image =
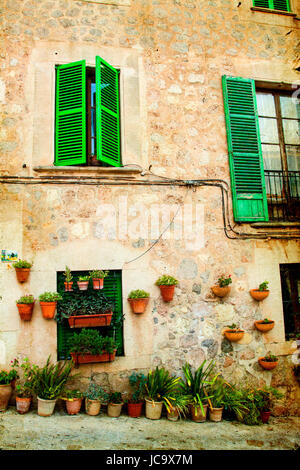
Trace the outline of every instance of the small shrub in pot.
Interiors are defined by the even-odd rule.
[[[149,301],[150,294],[147,292],[143,290],[138,289],[130,292],[128,296],[128,302],[129,302],[132,309],[133,313],[144,313]]]
[[[159,277],[155,283],[160,289],[162,297],[165,302],[169,302],[173,300],[174,294],[175,286],[177,286],[179,282],[177,279],[172,276],[168,275],[161,275],[163,276]]]

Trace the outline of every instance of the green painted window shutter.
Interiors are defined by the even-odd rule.
[[[86,162],[86,65],[85,60],[57,66],[56,87],[55,139],[55,165],[59,166],[78,165]]]
[[[244,222],[259,221],[268,221],[268,213],[264,173],[257,110],[254,80],[227,76],[223,76],[222,79],[227,137],[229,158],[234,217],[236,221]]]
[[[290,12],[291,11],[290,7],[289,0],[253,0],[253,5],[257,7],[266,8],[274,10],[278,10]]]
[[[110,65],[97,55],[96,57],[96,129],[97,151],[97,159],[101,161],[117,167],[121,167],[120,138],[119,96],[119,71]]]

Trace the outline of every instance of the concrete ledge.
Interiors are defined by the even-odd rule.
[[[257,222],[251,223],[251,227],[256,228],[300,228],[300,222],[287,222],[281,221],[283,222]]]
[[[279,10],[265,9],[267,8],[257,7],[251,7],[252,12],[253,11],[256,11],[268,13],[279,14],[292,17],[296,17],[297,15],[297,14],[290,12],[283,11]]]
[[[106,167],[88,166],[84,167],[66,166],[38,166],[32,167],[34,171],[39,173],[50,174],[48,173],[59,175],[79,175],[83,176],[84,174],[93,175],[120,175],[135,174],[139,174],[144,170],[136,165],[126,165],[122,167]]]

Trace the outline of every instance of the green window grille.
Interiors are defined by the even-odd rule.
[[[235,220],[240,222],[263,221],[268,221],[268,212],[264,173],[256,99],[255,86],[254,80],[242,78],[223,76],[222,80],[228,148],[231,183],[233,207],[233,212]]]
[[[259,7],[264,8],[275,10],[290,12],[291,10],[289,0],[253,0],[253,4],[255,7]]]
[[[121,270],[110,270],[108,275],[104,280],[104,287],[100,292],[105,295],[108,299],[113,301],[114,305],[112,321],[112,326],[104,327],[96,327],[92,329],[98,330],[101,335],[114,337],[118,343],[118,347],[116,355],[120,356],[124,355],[123,340],[123,321],[122,298],[122,274]],[[57,323],[57,359],[59,360],[70,359],[69,348],[68,344],[69,340],[74,333],[79,333],[82,328],[71,328],[70,329],[67,318],[62,321]],[[89,286],[88,291],[78,291],[77,282],[79,276],[89,275],[89,271],[72,271],[73,279],[73,291],[81,296],[90,295],[98,295],[100,290],[93,290],[91,280]],[[71,292],[65,292],[64,285],[65,278],[63,272],[57,272],[57,290],[62,296],[65,301],[74,294]],[[58,313],[60,308],[58,301]]]

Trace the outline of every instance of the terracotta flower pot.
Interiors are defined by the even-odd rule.
[[[209,408],[209,417],[210,421],[216,422],[220,422],[222,419],[222,415],[224,406],[219,408]]]
[[[190,405],[190,411],[192,420],[196,422],[202,422],[206,421],[207,410],[208,406],[206,403],[204,406],[203,404],[204,413],[202,413],[200,406],[198,407],[193,406],[195,405]]]
[[[109,417],[115,417],[115,418],[120,416],[122,409],[123,403],[119,404],[109,403],[107,407],[107,413]]]
[[[173,407],[171,407],[169,412],[167,409],[167,419],[174,422],[178,420],[179,418],[179,413],[177,409]]]
[[[55,315],[56,305],[57,307],[57,302],[41,302],[40,300],[41,311],[42,309],[42,314],[45,319],[53,319]]]
[[[264,357],[262,357],[258,359],[258,361],[261,366],[262,367],[267,370],[271,370],[275,368],[278,364],[278,361],[271,362],[267,361],[264,361]]]
[[[21,320],[26,321],[30,321],[32,317],[33,309],[35,304],[34,302],[30,304],[17,304],[17,306]]]
[[[257,289],[251,289],[249,292],[253,299],[258,300],[256,301],[261,301],[268,297],[270,291],[268,290],[260,291]]]
[[[161,417],[162,412],[163,402],[156,402],[148,398],[145,398],[146,406],[145,410],[145,414],[146,418],[154,420],[160,419]]]
[[[75,364],[75,365],[88,363],[107,362],[112,362],[115,360],[116,350],[116,348],[113,353],[104,352],[101,354],[96,355],[90,354],[79,354],[71,352],[71,356]]]
[[[275,322],[273,321],[270,323],[265,323],[262,321],[255,321],[255,326],[259,331],[263,332],[267,332],[273,329],[275,324]]]
[[[12,386],[9,384],[3,384],[5,385],[0,385],[0,412],[2,412],[6,410],[8,406],[9,401],[12,394]]]
[[[38,405],[38,415],[40,416],[47,417],[52,415],[54,411],[55,405],[57,400],[56,399],[52,400],[48,400],[42,399],[39,397],[37,397]]]
[[[16,409],[19,414],[24,414],[28,412],[29,411],[32,399],[31,397],[20,397],[16,396]]]
[[[89,281],[77,281],[77,283],[79,290],[83,291],[88,290]]]
[[[93,285],[93,289],[97,290],[102,289],[103,289],[104,285],[104,278],[94,278],[92,279]]]
[[[128,299],[128,301],[130,304],[133,313],[139,314],[144,313],[149,302],[149,298],[142,298],[140,299]]]
[[[26,282],[29,276],[30,272],[30,268],[15,268],[17,278],[18,282],[22,283]]]
[[[161,285],[159,286],[161,293],[162,297],[165,302],[169,302],[173,300],[175,288],[175,285]]]
[[[236,342],[242,339],[244,335],[244,331],[242,330],[230,330],[230,329],[224,331],[224,334],[227,339],[232,342]]]
[[[69,400],[65,400],[66,404],[66,409],[68,414],[70,415],[74,415],[78,413],[80,411],[82,403],[82,398],[76,398]]]
[[[263,424],[267,424],[269,420],[271,413],[271,411],[261,411],[260,413],[261,419],[263,423]]]
[[[132,403],[128,402],[127,406],[128,410],[128,414],[130,417],[137,418],[141,416],[142,412],[143,402],[136,403]]]
[[[67,292],[71,292],[72,290],[73,281],[69,282],[64,282],[65,290]]]
[[[110,313],[91,315],[78,315],[72,316],[68,318],[68,321],[70,328],[80,328],[104,326],[110,326],[113,313],[114,312],[110,312]]]
[[[212,292],[218,297],[222,298],[229,294],[231,287],[229,286],[221,287],[217,285],[211,287]]]
[[[85,401],[85,410],[88,415],[95,416],[99,414],[101,408],[101,404],[100,400],[94,400],[86,398]]]

